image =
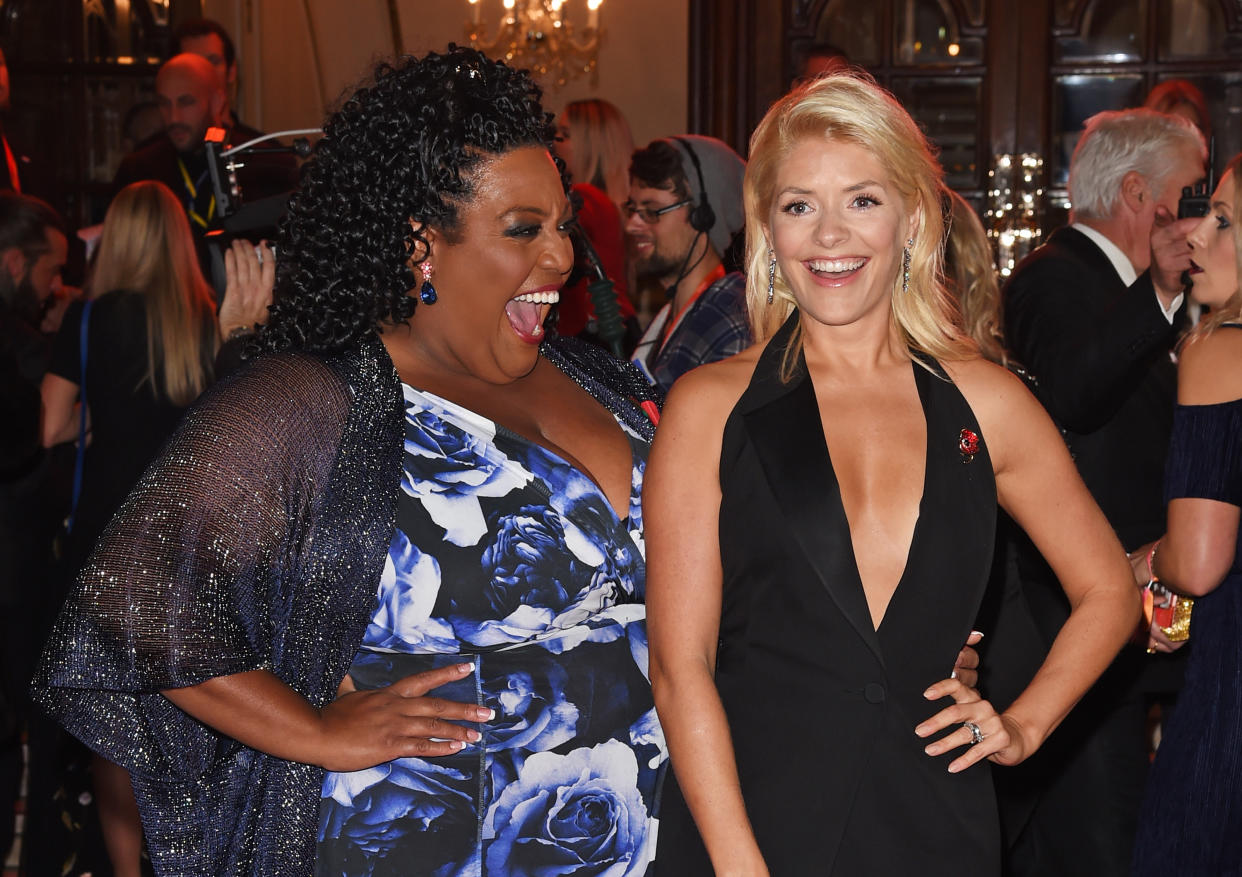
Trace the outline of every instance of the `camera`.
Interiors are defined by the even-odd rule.
[[[1215,142],[1213,137],[1209,141],[1207,168],[1207,179],[1189,187],[1183,187],[1181,196],[1178,203],[1178,219],[1204,217],[1210,212],[1211,198],[1214,187]]]
[[[1206,216],[1210,212],[1211,194],[1208,181],[1198,182],[1193,186],[1183,187],[1181,196],[1178,202],[1178,210],[1177,215],[1178,219]]]

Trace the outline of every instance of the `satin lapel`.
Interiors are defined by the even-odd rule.
[[[831,597],[882,663],[883,659],[855,561],[853,548],[838,485],[829,456],[813,385],[802,366],[797,376],[774,397],[744,413],[744,423],[771,490],[792,535]]]

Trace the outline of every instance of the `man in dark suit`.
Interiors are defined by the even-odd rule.
[[[1206,151],[1201,135],[1185,120],[1144,110],[1102,113],[1088,120],[1071,162],[1069,185],[1074,220],[1019,265],[1003,291],[1005,336],[1013,354],[1037,378],[1037,394],[1063,433],[1083,479],[1128,551],[1164,533],[1162,479],[1176,390],[1175,366],[1171,355],[1175,319],[1184,301],[1180,273],[1190,266],[1186,236],[1194,220],[1174,221],[1181,189],[1203,178]],[[1127,875],[1147,762],[1145,695],[1154,689],[1176,689],[1176,668],[1158,666],[1167,656],[1150,657],[1140,646],[1128,646],[1039,753],[1018,769],[997,772],[998,789],[1009,848],[1006,873],[1017,875]],[[1020,571],[1026,603],[1046,649],[1069,613],[1069,606],[1053,574],[1032,552],[1022,552]]]

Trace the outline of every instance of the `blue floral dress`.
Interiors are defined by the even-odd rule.
[[[627,430],[633,458],[629,515],[620,521],[597,485],[555,454],[445,399],[405,386],[406,440],[397,525],[379,588],[378,607],[349,673],[359,689],[377,688],[416,672],[470,659],[476,664],[474,675],[435,690],[437,696],[494,708],[495,720],[477,726],[484,737],[453,756],[432,759],[404,758],[359,772],[327,774],[322,791],[317,874],[344,877],[514,875],[623,877],[646,874],[655,848],[654,800],[666,753],[648,683],[640,493],[647,443]]]

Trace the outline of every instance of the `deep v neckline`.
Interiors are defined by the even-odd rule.
[[[832,480],[833,500],[845,528],[844,539],[850,554],[853,580],[862,596],[874,633],[880,633],[909,575],[923,526],[931,477],[931,426],[928,408],[929,389],[926,383],[932,376],[912,358],[911,366],[925,426],[923,480],[921,488],[916,519],[906,553],[903,567],[878,623],[875,623],[869,599],[862,581],[849,517],[845,508],[840,483],[823,426],[823,416],[809,371],[806,372],[806,379],[810,386],[817,416],[815,422]]]
[[[489,433],[523,444],[535,452],[545,455],[549,460],[574,472],[590,484],[612,516],[616,525],[627,526],[631,517],[636,497],[634,473],[639,464],[640,457],[635,438],[615,416],[609,413],[626,442],[629,453],[630,484],[623,515],[614,507],[607,492],[594,476],[547,446],[502,424],[431,391],[419,388],[401,381],[407,405],[409,400],[406,390],[432,401],[440,410],[439,419],[477,439],[490,440]],[[525,469],[506,455],[502,465],[518,468],[524,474]]]

